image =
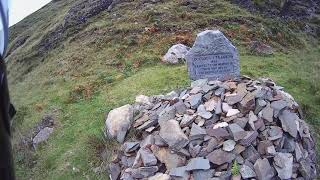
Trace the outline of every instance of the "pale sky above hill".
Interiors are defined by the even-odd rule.
[[[9,24],[10,26],[15,24],[23,19],[27,16],[39,9],[51,1],[52,0],[8,0],[11,1],[9,7],[10,5]]]

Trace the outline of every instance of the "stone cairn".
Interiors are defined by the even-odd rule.
[[[270,79],[263,79],[253,80],[244,76],[238,79],[226,81],[210,81],[203,79],[192,82],[191,87],[184,90],[174,91],[168,94],[149,97],[141,95],[137,97],[135,105],[128,105],[112,110],[108,115],[106,121],[106,135],[116,139],[123,144],[117,155],[110,164],[110,179],[114,180],[119,179],[127,180],[136,179],[161,180],[178,179],[184,180],[244,179],[256,179],[260,180],[277,179],[316,179],[316,161],[315,144],[308,127],[302,116],[299,106],[289,94],[285,92]],[[131,126],[140,133],[138,140],[132,140],[124,141],[127,132]]]

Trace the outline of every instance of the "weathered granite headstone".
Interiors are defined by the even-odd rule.
[[[193,46],[187,54],[186,57],[190,79],[194,80],[207,78],[211,80],[219,79],[220,80],[224,80],[240,76],[240,69],[238,52],[235,46],[233,46],[229,40],[223,35],[223,33],[217,30],[206,30],[206,31],[199,33]]]

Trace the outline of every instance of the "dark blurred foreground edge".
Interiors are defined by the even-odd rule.
[[[6,71],[5,61],[3,60],[1,56],[0,57],[0,180],[14,180],[15,178],[14,172],[12,155],[10,137],[11,139],[10,132],[10,111],[11,111],[7,80]]]

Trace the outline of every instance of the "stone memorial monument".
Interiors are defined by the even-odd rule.
[[[187,54],[186,57],[190,79],[194,80],[207,78],[211,80],[225,80],[233,78],[240,76],[240,68],[238,52],[235,46],[218,30],[207,30],[198,34],[195,42],[193,46]]]

